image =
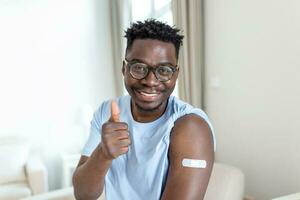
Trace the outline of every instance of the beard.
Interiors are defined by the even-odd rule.
[[[136,108],[141,112],[145,113],[149,113],[157,111],[162,105],[163,107],[164,102],[160,102],[159,104],[154,107],[148,108],[143,107],[141,106],[137,103],[135,103]],[[165,106],[166,109],[168,103],[168,99]],[[133,101],[132,103],[134,103]]]

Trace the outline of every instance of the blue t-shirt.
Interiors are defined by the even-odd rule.
[[[170,134],[176,120],[184,115],[193,113],[198,115],[206,121],[211,129],[214,142],[214,148],[216,148],[213,128],[207,116],[202,110],[195,108],[173,96],[169,97],[167,108],[164,114],[159,118],[152,122],[146,123],[141,123],[134,120],[131,111],[131,98],[129,95],[120,97],[116,101],[120,109],[120,121],[128,124],[129,133],[131,141],[128,152],[113,160],[110,168],[105,178],[105,194],[106,200],[139,200],[143,199],[154,200],[159,200],[163,191],[166,182],[168,166],[169,166],[168,157],[168,151],[170,140]],[[82,151],[82,155],[90,156],[101,141],[101,129],[103,124],[108,121],[111,115],[111,101],[105,101],[95,113],[91,125],[90,134],[87,142]]]

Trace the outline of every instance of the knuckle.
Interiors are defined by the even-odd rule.
[[[129,134],[128,136],[128,132],[124,131],[122,131],[119,133],[119,137],[122,138],[128,138]]]
[[[121,129],[127,129],[128,127],[127,123],[123,122],[117,122],[118,128]]]
[[[122,153],[124,154],[128,152],[129,150],[129,148],[127,147],[123,147],[121,150]]]
[[[128,124],[124,122],[122,122],[122,125],[124,129],[128,129]]]
[[[124,147],[128,147],[130,145],[130,141],[127,139],[122,140],[120,141],[120,145],[124,148]]]
[[[128,139],[128,145],[131,145],[131,141],[132,140]]]
[[[108,129],[109,129],[110,123],[108,122],[104,123],[102,126],[102,130],[104,131]]]
[[[124,139],[122,142],[122,145],[127,146],[129,145],[129,140],[128,139]]]

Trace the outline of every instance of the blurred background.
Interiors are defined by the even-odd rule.
[[[215,128],[217,142],[216,161],[228,164],[239,168],[245,176],[245,196],[259,200],[269,199],[291,193],[300,192],[300,156],[299,152],[300,130],[300,49],[300,1],[296,0],[185,0],[87,0],[0,0],[0,159],[1,165],[6,165],[3,170],[9,170],[9,163],[15,163],[4,156],[13,157],[14,153],[2,147],[11,142],[10,138],[18,138],[19,143],[29,145],[28,155],[38,156],[44,164],[48,175],[46,188],[51,191],[70,186],[70,178],[88,134],[91,117],[102,101],[125,94],[121,69],[125,45],[124,30],[131,22],[151,17],[181,28],[185,38],[180,58],[181,74],[174,94],[207,112]],[[6,182],[1,180],[1,174],[6,175],[7,171],[0,173],[0,186]]]

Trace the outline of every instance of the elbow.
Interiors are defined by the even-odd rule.
[[[74,189],[73,193],[76,200],[97,200],[100,196],[101,194],[96,193],[94,192],[90,192],[86,190],[85,191],[75,187],[74,185]]]
[[[85,199],[85,195],[83,193],[82,195],[81,189],[82,191],[82,187],[80,187],[80,184],[76,175],[76,171],[75,171],[72,178],[73,189],[73,193],[76,200],[81,200]]]
[[[83,195],[81,194],[79,195],[78,193],[74,192],[74,196],[76,200],[96,200],[99,198],[97,197],[89,195],[91,194],[87,195]]]
[[[83,182],[85,181],[81,181],[77,174],[76,175],[76,170],[72,177],[73,189],[73,193],[76,200],[97,200],[101,195],[103,190],[100,191],[94,190],[91,188],[86,186],[90,185]]]

